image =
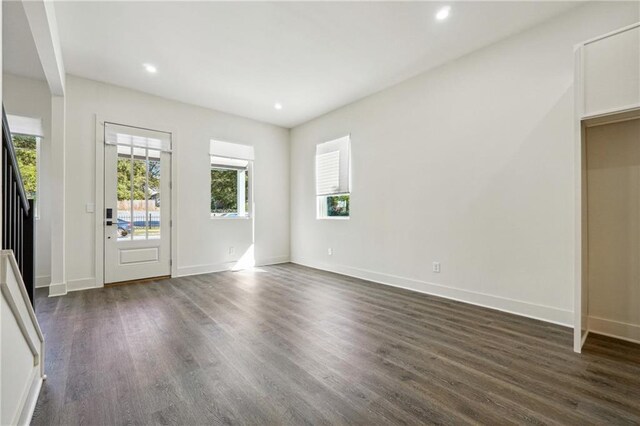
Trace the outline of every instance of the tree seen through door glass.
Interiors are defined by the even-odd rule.
[[[131,215],[131,167],[132,160],[130,147],[118,146],[117,177],[117,230],[118,240],[128,240],[132,238]]]
[[[147,226],[148,234],[148,238],[160,238],[160,226],[161,222],[160,213],[160,152],[158,151],[148,150],[148,185],[146,203],[147,201],[147,214],[148,222]]]
[[[117,179],[118,177],[117,194],[118,201],[117,212],[118,240],[132,240],[155,238],[160,238],[160,152],[143,148],[133,148],[133,153],[130,147],[124,146],[118,146]]]

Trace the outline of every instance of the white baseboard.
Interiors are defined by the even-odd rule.
[[[48,285],[49,289],[49,296],[61,296],[67,294],[67,292],[83,290],[97,288],[102,286],[97,285],[94,277],[80,279],[70,280],[65,283],[52,284]],[[197,265],[185,267],[178,267],[176,277],[204,274],[232,270],[238,261],[223,262],[225,263]],[[289,262],[289,255],[284,255],[262,259],[256,262],[256,266],[264,266],[274,264],[285,263]]]
[[[30,386],[18,420],[17,424],[22,425],[30,425],[35,409],[43,381],[43,377],[38,373],[42,370],[38,369],[34,375]]]
[[[281,255],[283,256],[278,256],[267,258],[260,259],[256,260],[256,266],[265,266],[279,264],[286,263],[290,262],[290,257],[287,255]]]
[[[65,283],[51,283],[49,286],[49,297],[53,297],[66,295],[67,293],[67,284]]]
[[[230,262],[226,262],[214,264],[210,264],[196,265],[184,267],[177,267],[177,275],[174,277],[182,277],[187,276],[204,274],[231,270],[238,261],[232,261]]]
[[[51,277],[49,276],[37,276],[36,279],[36,288],[43,288],[48,287],[51,283]]]
[[[72,292],[70,291],[75,291],[91,289],[96,288],[96,280],[93,276],[89,278],[78,279],[72,280],[67,280],[67,291]]]
[[[635,343],[640,343],[640,324],[633,324],[611,320],[590,316],[588,320],[589,332],[616,338]]]
[[[293,256],[290,261],[297,264],[366,280],[378,283],[410,290],[467,303],[552,323],[568,327],[573,327],[573,311],[565,310],[548,306],[535,304],[527,302],[443,285],[384,273],[341,265],[333,265]]]
[[[586,330],[582,335],[580,340],[579,347],[577,348],[574,347],[574,352],[579,353],[581,353],[583,347],[587,339],[589,334],[589,330]]]
[[[180,267],[177,268],[177,275],[174,277],[180,277],[203,274],[226,271],[232,270],[238,262],[236,261],[229,261],[231,262],[226,262],[214,264],[208,264]],[[264,258],[256,261],[255,266],[265,266],[269,265],[289,262],[289,255],[284,255],[282,256],[277,256],[269,258]]]

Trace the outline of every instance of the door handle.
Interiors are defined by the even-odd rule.
[[[111,208],[106,208],[106,215],[105,213],[106,218],[105,225],[108,226],[112,226],[113,224],[112,217],[113,219],[113,209]]]

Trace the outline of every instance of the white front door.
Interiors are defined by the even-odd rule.
[[[171,153],[133,145],[113,145],[105,144],[104,231],[104,283],[111,283],[170,275],[171,264],[170,241],[170,159]]]

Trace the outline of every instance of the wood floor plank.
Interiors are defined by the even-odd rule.
[[[352,400],[355,405],[362,405],[367,401],[376,400],[374,408],[369,404],[365,404],[367,409],[364,413],[370,411],[377,419],[382,418],[388,422],[403,423],[415,422],[419,419],[413,417],[405,418],[400,410],[395,410],[392,405],[385,404],[386,400],[381,400],[379,395],[371,392],[366,388],[357,386],[357,377],[351,374],[358,367],[353,365],[344,366],[340,370],[341,374],[337,375],[333,370],[320,360],[323,350],[322,346],[312,346],[314,342],[306,342],[301,350],[295,343],[305,338],[304,331],[296,335],[295,339],[289,339],[277,333],[286,330],[287,325],[280,323],[274,328],[267,328],[269,321],[266,316],[261,318],[262,332],[271,346],[284,352],[291,360],[315,376],[317,380],[334,390],[343,398]],[[217,296],[220,301],[219,307],[235,305],[226,298],[221,298],[219,292]],[[241,311],[240,318],[250,318],[255,317],[251,311]],[[298,358],[292,357],[298,350],[303,351]],[[210,301],[204,300],[204,303],[211,307]],[[198,297],[199,301],[203,302],[202,297]]]
[[[441,334],[434,336],[439,341],[452,343],[447,349],[456,350],[457,346],[464,345],[466,341],[474,341],[477,347],[477,354],[483,357],[482,361],[491,359],[499,366],[504,366],[508,364],[513,368],[518,363],[523,371],[528,371],[529,379],[536,381],[528,386],[538,388],[547,386],[545,382],[539,382],[541,375],[553,387],[549,391],[553,392],[554,385],[561,389],[570,387],[568,385],[579,387],[585,392],[588,398],[589,387],[581,386],[581,381],[574,380],[572,375],[566,372],[574,363],[565,365],[560,373],[549,373],[549,369],[545,366],[544,358],[532,359],[527,355],[534,353],[530,349],[523,353],[525,360],[512,356],[518,353],[518,348],[514,348],[512,339],[501,348],[493,345],[499,336],[495,335],[491,345],[485,348],[482,342],[477,340],[474,336],[463,336],[456,340],[455,330],[450,329],[445,331],[435,330]],[[397,337],[404,335],[407,343],[412,343],[424,337],[434,337],[429,334],[433,332],[430,328],[416,328],[415,324],[420,318],[408,318],[408,321],[399,321],[393,326],[394,318],[385,316],[381,321],[377,322],[378,317],[383,317],[383,313],[367,312],[360,321],[368,324],[374,329],[390,327],[389,332]],[[615,384],[620,390],[622,399],[626,396],[624,382],[617,381],[609,384],[617,391]],[[570,394],[564,396],[569,405],[573,405]],[[640,415],[640,407],[636,407],[635,412]],[[440,323],[439,329],[443,321],[439,318],[434,319]],[[606,381],[606,377],[599,377],[599,381]],[[479,324],[480,318],[475,318],[475,324]],[[576,389],[567,389],[573,392]],[[357,310],[351,309],[351,313]],[[413,334],[410,330],[416,330]],[[586,401],[583,405],[590,402]],[[563,397],[561,393],[559,397]]]
[[[377,364],[381,359],[377,356],[383,351],[379,349],[375,353],[371,351],[367,354],[359,354],[357,358],[358,363],[349,365],[349,360],[355,358],[350,352],[339,359],[348,365],[340,365],[340,372],[348,371],[355,372],[364,365],[365,371],[386,371],[390,369],[389,359],[384,359],[382,370]],[[395,387],[389,392],[398,396],[398,389],[405,387],[411,388],[411,381],[415,383],[419,382],[408,369],[401,367],[403,363],[393,364],[396,369],[384,378],[386,382],[377,382],[370,387],[378,389],[385,389],[384,383],[397,382]],[[447,393],[452,393],[446,388],[440,387],[432,382],[427,383],[423,381],[424,388],[419,391],[427,393],[434,387],[438,387],[439,392],[432,396],[432,400],[440,400],[439,408],[444,411]],[[313,340],[303,342],[305,348],[313,347],[316,342],[321,344],[313,350],[313,355],[317,356],[323,353],[323,345],[331,346],[336,335],[329,335],[329,340],[324,340],[316,333]],[[471,412],[473,408],[461,405],[465,402],[465,398],[459,398],[461,389],[457,388],[453,394],[449,395],[456,409],[449,409],[454,413]],[[276,334],[287,328],[287,322],[276,322],[273,329],[274,339],[278,337]],[[503,405],[498,407],[492,415],[500,415],[499,419],[504,423],[506,419]],[[479,392],[475,392],[477,401],[484,407],[489,400]],[[339,352],[340,347],[350,347],[352,343],[350,339],[346,339],[334,350],[334,354]],[[360,370],[361,375],[357,377],[359,382],[375,379],[363,375]],[[268,308],[260,314],[265,318],[274,309]],[[301,333],[296,334],[296,341],[300,341],[305,331],[301,329]],[[369,365],[364,361],[370,359],[367,355],[373,355],[373,362]],[[485,422],[495,422],[498,417],[489,419],[485,417]],[[475,412],[474,417],[478,418],[481,414]],[[246,315],[251,317],[251,312],[247,310]],[[305,358],[309,358],[311,355],[306,354]],[[435,379],[441,381],[447,381],[439,378]],[[234,303],[229,299],[227,303]],[[328,328],[324,324],[322,328]],[[414,403],[417,407],[420,403]],[[527,417],[520,415],[521,418]]]
[[[154,424],[204,425],[221,424],[640,424],[640,346],[601,336],[590,336],[581,355],[571,352],[571,329],[501,312],[291,264],[283,264],[246,271],[200,275],[72,293],[64,297],[48,298],[42,289],[37,292],[36,311],[46,338],[46,367],[49,378],[44,385],[31,424],[73,425]]]
[[[406,369],[407,365],[411,366],[417,362],[419,363],[420,356],[425,356],[425,354],[419,354],[411,360],[401,359],[394,363],[390,363],[389,357],[390,353],[386,348],[379,348],[374,355],[379,355],[381,354],[385,356],[384,361],[386,361],[382,366],[383,368],[376,366],[379,370],[383,371],[390,368],[393,364],[397,367],[401,366],[405,366],[405,368],[398,371],[394,371],[391,376],[386,379],[388,380],[392,380],[396,378],[405,377],[403,378],[411,377]],[[365,341],[357,346],[368,347],[375,347],[379,341],[384,341],[384,339],[380,340],[375,337],[369,341]],[[343,342],[341,342],[341,346],[350,346],[354,338],[348,334]],[[440,381],[448,381],[439,376],[443,367],[440,365],[439,370],[435,371],[435,375],[436,383]],[[504,401],[497,401],[496,406],[496,410],[498,413],[504,404]],[[445,359],[440,356],[432,353],[426,355],[431,357],[432,360],[439,359]],[[460,395],[461,389],[457,387],[456,391],[460,397],[456,399],[460,402],[464,400],[464,395]],[[361,362],[365,359],[367,354],[360,353],[357,358]],[[323,332],[333,327],[331,325],[323,324],[322,329]],[[334,308],[331,312],[333,316],[339,316],[338,312]],[[468,411],[472,409],[468,407],[457,407],[464,411]],[[342,328],[350,329],[353,327],[348,324],[344,324]],[[398,330],[391,330],[390,335],[397,334]],[[485,399],[481,402],[485,404],[492,401]],[[269,310],[271,311],[278,308],[275,306],[271,306]],[[484,392],[487,384],[486,379],[482,390]],[[444,390],[440,389],[440,393],[446,393],[446,389]],[[390,347],[400,347],[391,343]],[[476,391],[476,395],[472,395],[472,397],[478,398],[478,395]],[[541,407],[546,409],[542,411],[548,411],[549,407]],[[531,394],[527,394],[525,397],[530,398]],[[486,376],[486,374],[482,373],[483,374],[490,379],[493,379],[489,376]],[[464,377],[468,381],[470,377]],[[425,389],[421,389],[421,392],[425,392]],[[429,383],[432,387],[434,382]],[[339,330],[334,333],[333,338]],[[281,311],[283,306],[279,306]],[[462,366],[459,363],[458,367]],[[415,377],[413,382],[416,382]],[[482,395],[487,394],[482,392]],[[427,385],[424,382],[423,385]]]

